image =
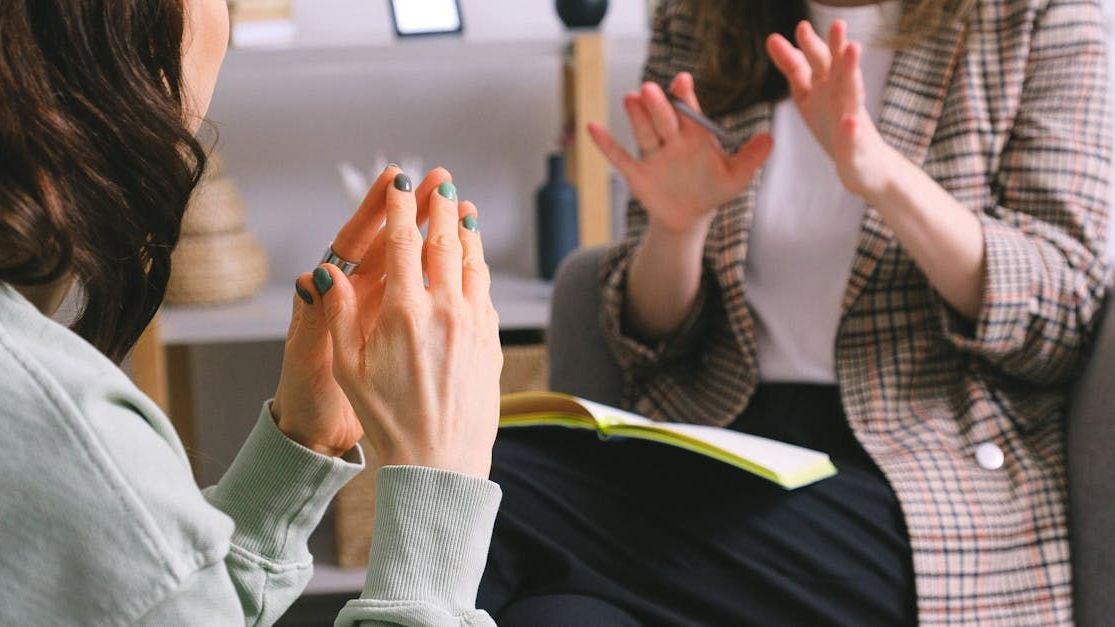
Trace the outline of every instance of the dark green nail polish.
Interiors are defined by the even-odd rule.
[[[475,233],[479,230],[477,217],[473,215],[468,215],[463,218],[462,223],[463,227],[467,230]]]
[[[296,281],[295,283],[295,287],[297,295],[308,305],[313,305],[313,298],[311,294],[306,290]]]
[[[438,193],[445,198],[453,201],[457,200],[457,191],[455,186],[449,182],[442,182],[438,188]]]
[[[412,192],[412,183],[410,178],[404,173],[399,173],[394,180],[394,187],[398,190],[404,192]]]
[[[313,273],[313,282],[319,294],[323,296],[330,291],[333,286],[333,279],[329,271],[322,267],[317,267]]]

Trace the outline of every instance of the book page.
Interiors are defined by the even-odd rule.
[[[658,423],[633,413],[577,397],[577,402],[596,420],[598,425],[604,428],[614,425],[637,425],[652,426]]]
[[[732,456],[764,468],[781,477],[793,476],[829,462],[828,454],[761,437],[716,427],[671,423],[655,423],[648,421],[650,425],[631,425],[608,429],[610,434],[639,436],[634,433],[623,433],[629,429],[654,431],[679,437],[709,447],[714,447]]]

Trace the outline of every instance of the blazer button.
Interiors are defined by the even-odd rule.
[[[976,452],[976,459],[980,467],[986,470],[998,470],[1004,465],[1005,457],[1001,448],[995,444],[990,442],[985,442],[978,446]]]

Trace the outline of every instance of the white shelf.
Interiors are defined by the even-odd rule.
[[[366,72],[385,69],[402,72],[433,65],[466,68],[470,70],[519,66],[537,67],[540,60],[557,60],[564,52],[572,36],[566,33],[559,37],[544,39],[472,40],[465,38],[439,37],[383,42],[331,42],[297,39],[287,43],[230,49],[223,80],[236,80],[241,73],[258,76],[269,74],[279,75],[329,72],[341,74],[354,68]],[[647,37],[642,35],[606,36],[610,64],[637,64],[645,60]]]
[[[253,300],[225,306],[213,307],[167,306],[161,312],[161,329],[163,342],[168,345],[191,345],[275,341],[283,340],[287,334],[293,302],[293,285],[268,284]],[[530,330],[547,328],[549,322],[551,287],[549,283],[534,279],[497,275],[493,277],[492,298],[500,317],[501,330]]]

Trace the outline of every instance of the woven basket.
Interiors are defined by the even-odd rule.
[[[234,181],[228,178],[217,178],[204,181],[197,189],[183,218],[182,227],[182,236],[209,235],[234,232],[243,230],[245,226],[245,209],[244,202]]]
[[[370,458],[372,453],[368,443],[363,442],[364,449],[369,456],[367,469],[340,491],[335,500],[335,533],[338,564],[344,568],[356,568],[367,566],[375,514],[375,462]],[[505,364],[501,379],[501,389],[503,393],[546,390],[548,386],[548,357],[545,345],[504,347]]]
[[[244,231],[211,235],[183,237],[172,257],[173,268],[165,299],[167,303],[182,305],[214,305],[248,299],[257,294],[266,281],[268,267],[266,255],[250,234]]]

